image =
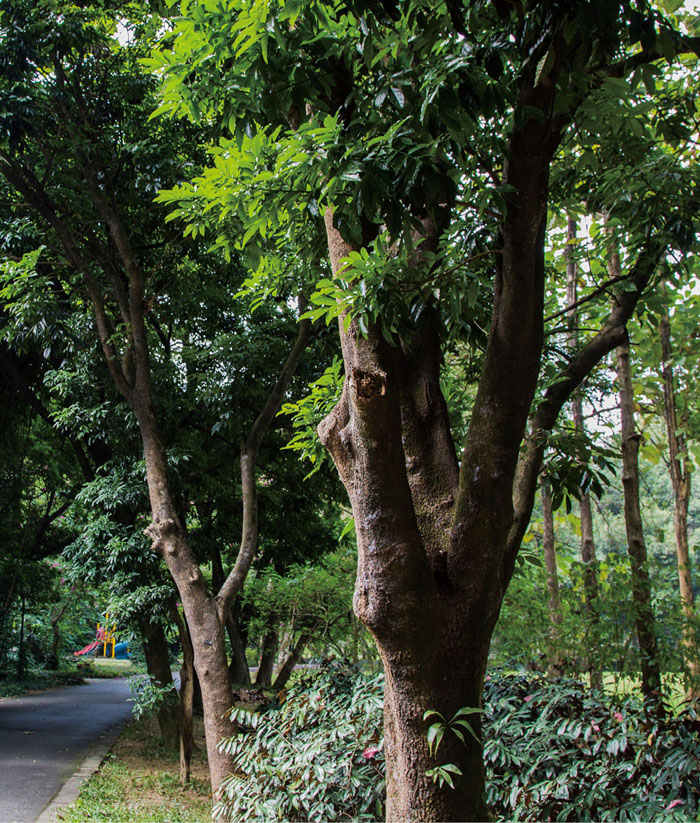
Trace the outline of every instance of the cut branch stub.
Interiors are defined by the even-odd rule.
[[[375,371],[371,372],[355,368],[352,371],[352,376],[351,381],[355,396],[360,401],[371,401],[374,397],[386,396],[387,392],[387,386],[386,373],[379,371]]]

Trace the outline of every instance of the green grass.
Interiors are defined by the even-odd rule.
[[[102,678],[111,678],[141,674],[146,672],[145,666],[139,666],[135,665],[129,660],[121,660],[106,658],[90,658],[89,660],[83,661],[79,664],[79,670],[85,677]]]
[[[211,823],[210,785],[207,776],[201,720],[196,726],[196,740],[200,749],[193,758],[193,778],[185,788],[179,784],[177,752],[165,752],[158,741],[157,726],[152,717],[132,724],[127,728],[102,766],[83,786],[77,800],[59,813],[57,819],[63,823]]]

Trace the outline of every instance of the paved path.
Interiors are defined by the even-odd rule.
[[[132,704],[126,701],[132,695],[126,679],[102,680],[91,679],[87,685],[60,688],[38,694],[0,700],[0,823],[33,823],[91,750],[114,732],[114,727],[123,725],[132,716]]]

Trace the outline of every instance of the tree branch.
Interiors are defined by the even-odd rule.
[[[243,518],[241,543],[234,567],[215,598],[220,621],[224,624],[236,597],[243,586],[258,546],[258,511],[255,467],[258,450],[262,439],[279,409],[283,398],[310,338],[311,324],[309,318],[300,321],[296,340],[281,370],[276,383],[268,396],[266,403],[253,424],[245,442],[241,447],[241,472],[243,507]],[[304,299],[299,297],[299,314],[303,313],[305,305]]]

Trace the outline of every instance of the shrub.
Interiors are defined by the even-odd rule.
[[[237,771],[223,782],[224,801],[215,806],[215,816],[231,820],[373,820],[383,818],[384,768],[382,738],[382,685],[380,676],[369,677],[351,669],[331,663],[315,674],[306,676],[293,685],[285,695],[258,714],[239,709],[231,714],[244,728],[243,733],[222,742],[221,748],[232,755]]]
[[[553,683],[540,676],[498,674],[487,681],[484,696],[485,760],[488,804],[499,821],[678,820],[696,819],[700,794],[700,724],[693,709],[663,718],[647,711],[637,697],[611,698],[568,679]],[[234,717],[247,727],[244,733],[221,744],[233,756],[237,772],[224,782],[225,799],[214,811],[225,819],[264,820],[347,820],[383,818],[384,764],[381,731],[382,678],[366,676],[336,665],[304,678],[290,690],[285,700],[257,715],[237,710]],[[434,765],[441,766],[439,751]]]
[[[542,677],[500,675],[487,682],[485,693],[486,714],[484,756],[487,769],[487,802],[500,819],[529,821],[542,820],[647,820],[696,819],[700,794],[700,743],[697,738],[700,725],[693,709],[663,718],[646,711],[638,698],[630,696],[613,700],[574,681],[548,682]]]

